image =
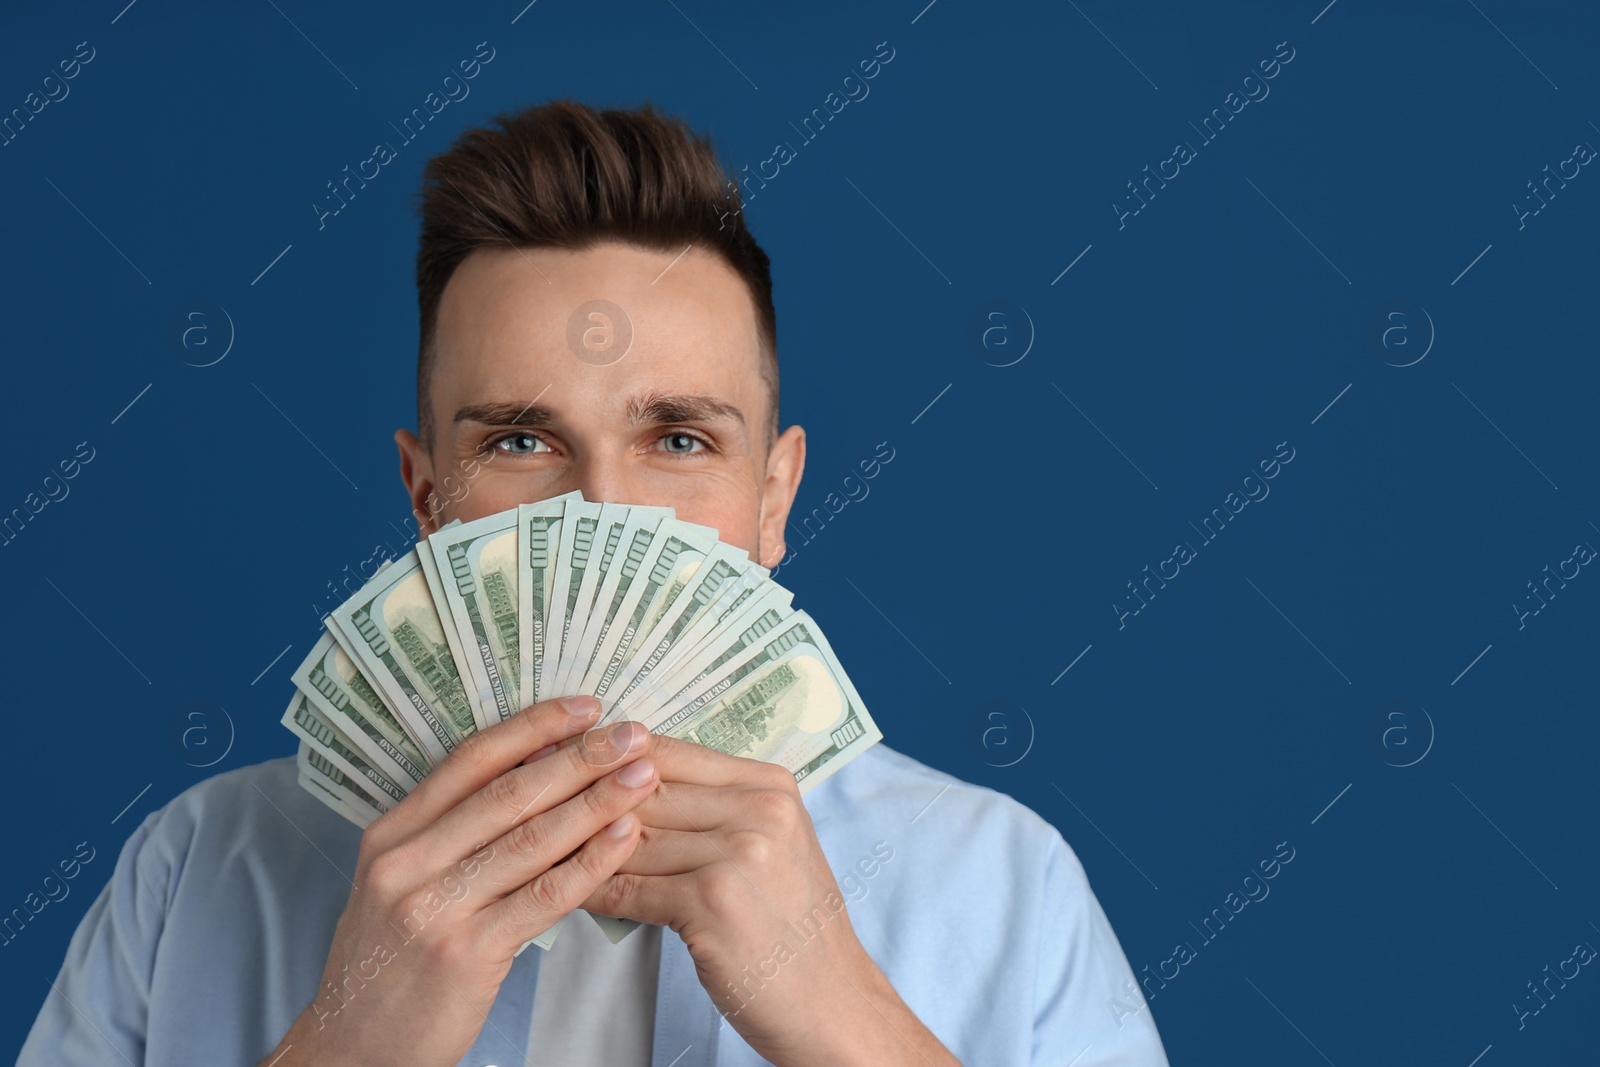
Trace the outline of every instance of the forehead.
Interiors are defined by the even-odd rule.
[[[745,410],[748,425],[757,426],[764,401],[756,309],[743,280],[716,254],[693,248],[663,253],[609,241],[584,250],[491,248],[475,250],[458,266],[442,295],[436,327],[436,353],[431,382],[434,411],[446,425],[458,406],[517,397],[528,399],[548,389],[542,402],[559,411],[617,406],[643,389],[715,395]]]

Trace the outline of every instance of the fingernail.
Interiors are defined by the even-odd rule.
[[[646,784],[650,781],[654,773],[654,762],[648,758],[642,758],[617,771],[617,779],[619,783],[629,788],[637,788]]]
[[[614,839],[625,839],[633,832],[635,816],[630,812],[623,815],[605,828],[604,833],[607,837]]]
[[[601,710],[601,701],[592,695],[579,695],[563,699],[562,703],[568,712],[575,725],[592,723],[598,718]]]
[[[623,751],[628,751],[643,741],[648,732],[640,722],[630,720],[617,724],[610,729],[610,737],[613,744]]]

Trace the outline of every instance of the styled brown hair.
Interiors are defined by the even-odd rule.
[[[505,245],[522,248],[552,247],[579,251],[613,238],[655,251],[679,252],[688,244],[716,252],[746,283],[756,310],[761,343],[761,372],[769,394],[768,445],[778,431],[778,379],[775,318],[769,260],[745,224],[737,179],[728,177],[708,139],[700,137],[680,119],[662,114],[648,102],[638,109],[599,110],[565,99],[494,116],[493,126],[469,129],[426,164],[420,197],[421,231],[416,271],[420,317],[420,340],[417,378],[419,435],[425,447],[432,446],[430,379],[436,356],[436,326],[441,297],[456,267],[476,249]]]

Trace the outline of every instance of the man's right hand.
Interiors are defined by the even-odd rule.
[[[580,905],[631,856],[639,840],[641,823],[631,811],[653,792],[658,780],[643,725],[626,722],[586,733],[600,713],[598,700],[581,697],[544,701],[465,740],[398,805],[368,826],[362,837],[352,893],[336,928],[317,998],[299,1017],[266,1061],[280,1067],[312,1063],[448,1066],[457,1063],[477,1038],[519,947]]]

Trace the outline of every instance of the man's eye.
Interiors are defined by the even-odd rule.
[[[534,454],[543,443],[541,439],[530,433],[513,433],[501,438],[494,442],[494,447],[499,450],[513,454]]]
[[[665,443],[666,451],[672,454],[689,455],[696,451],[696,446],[703,448],[707,447],[705,442],[695,435],[683,432],[673,432],[664,435],[661,439]]]

